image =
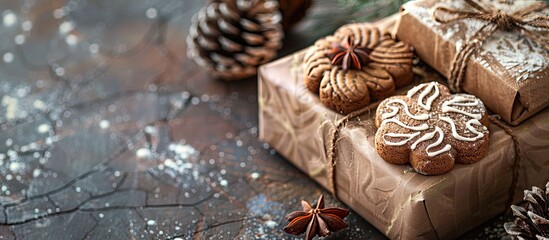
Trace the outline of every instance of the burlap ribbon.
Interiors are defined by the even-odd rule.
[[[548,38],[541,35],[540,32],[549,30],[549,17],[538,12],[546,7],[545,2],[536,2],[528,6],[511,13],[505,12],[490,5],[484,6],[472,0],[465,0],[465,3],[472,8],[473,11],[449,8],[445,6],[438,6],[433,9],[432,16],[434,20],[440,23],[449,23],[464,19],[475,19],[487,23],[473,34],[471,38],[461,48],[454,57],[451,65],[450,74],[448,81],[450,89],[454,92],[461,92],[461,83],[464,77],[468,59],[475,51],[479,49],[483,42],[494,33],[498,29],[509,31],[514,30],[520,30],[525,35],[540,44],[549,51],[549,42]],[[440,17],[440,13],[445,13],[450,17],[444,18]]]

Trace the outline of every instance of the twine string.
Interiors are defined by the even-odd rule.
[[[472,35],[473,36],[463,45],[455,56],[451,64],[450,75],[448,79],[450,89],[454,92],[462,92],[461,87],[468,61],[471,55],[475,53],[486,39],[491,36],[497,29],[507,30],[520,29],[523,34],[540,43],[544,48],[549,50],[549,46],[542,35],[537,32],[542,31],[549,31],[549,17],[537,12],[545,8],[546,4],[543,2],[537,2],[514,12],[509,13],[496,8],[493,6],[483,6],[473,0],[464,0],[473,11],[451,8],[444,6],[437,6],[432,12],[432,18],[436,21],[444,24],[466,19],[475,19],[487,23]],[[445,13],[447,17],[442,17],[440,13]]]
[[[336,183],[336,173],[335,175],[337,160],[337,154],[338,152],[337,147],[337,143],[339,139],[340,131],[345,127],[346,127],[349,121],[367,112],[369,113],[372,110],[376,109],[380,102],[381,101],[377,101],[366,106],[358,110],[352,112],[348,114],[342,118],[335,121],[334,126],[330,132],[330,139],[329,143],[327,156],[329,165],[328,171],[328,175],[330,190],[333,196],[338,199]]]
[[[513,204],[514,194],[517,186],[520,173],[519,169],[520,167],[521,158],[522,154],[521,155],[521,150],[517,136],[513,132],[512,128],[505,123],[497,117],[490,115],[489,116],[490,121],[495,124],[502,129],[511,137],[513,142],[515,153],[515,157],[513,167],[513,177],[509,191],[509,198],[506,205],[506,210]]]

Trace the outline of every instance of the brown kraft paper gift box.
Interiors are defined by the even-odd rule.
[[[481,46],[466,62],[465,76],[462,85],[462,90],[475,95],[481,99],[489,109],[500,115],[502,119],[513,125],[517,125],[536,113],[549,106],[549,50],[547,50],[547,40],[534,40],[517,29],[506,31],[498,29],[489,37],[483,41]],[[452,61],[458,51],[476,31],[487,23],[479,20],[471,19],[464,19],[446,23],[439,23],[431,16],[435,7],[445,6],[454,9],[472,11],[463,0],[441,2],[433,0],[419,0],[404,4],[401,10],[401,21],[396,35],[398,39],[405,41],[414,46],[418,55],[421,59],[443,75],[449,78]],[[497,1],[489,1],[496,7],[510,13],[522,8],[534,1],[515,1],[511,4],[501,3]],[[538,14],[549,16],[549,8],[547,7]],[[549,37],[549,32],[540,30],[539,34]],[[439,13],[443,18],[445,13]]]
[[[375,152],[374,143],[375,128],[374,124],[375,108],[370,112],[351,120],[341,131],[337,143],[336,164],[334,170],[335,185],[339,199],[345,203],[390,238],[399,239],[440,239],[455,238],[506,210],[511,199],[516,202],[522,198],[522,190],[534,185],[540,186],[549,180],[549,120],[549,110],[543,111],[517,127],[511,128],[512,133],[516,136],[521,153],[520,161],[516,161],[516,153],[511,136],[495,124],[490,125],[490,146],[485,158],[477,163],[469,165],[457,164],[451,172],[438,176],[423,176],[412,171],[409,165],[393,165],[386,162]],[[316,95],[306,89],[303,78],[301,65],[304,53],[302,51],[261,67],[259,73],[260,139],[268,143],[289,161],[327,189],[331,189],[330,165],[327,155],[335,122],[344,117],[323,106]],[[434,78],[428,77],[421,80],[416,79],[408,88],[398,90],[396,94],[403,94],[414,85]]]

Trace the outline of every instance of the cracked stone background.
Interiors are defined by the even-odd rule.
[[[193,13],[205,3],[200,0],[23,0],[0,2],[0,206],[0,239],[293,239],[282,231],[285,215],[299,208],[301,198],[313,202],[321,194],[325,194],[327,205],[346,207],[331,197],[327,192],[257,139],[257,82],[252,78],[238,83],[227,83],[211,79],[185,57],[185,38]],[[328,239],[384,239],[383,235],[353,211],[346,219],[351,227]],[[311,44],[314,40],[303,30],[316,18],[308,17],[302,25],[288,34],[282,56]],[[510,218],[508,213],[474,230],[464,237],[471,239],[501,238],[504,234],[501,224]],[[321,11],[321,3],[310,11]]]

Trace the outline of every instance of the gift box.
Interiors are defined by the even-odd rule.
[[[485,158],[478,163],[466,165],[458,164],[448,173],[437,176],[424,176],[416,173],[407,165],[394,165],[386,162],[375,152],[374,137],[376,130],[374,121],[376,102],[371,105],[372,110],[341,124],[340,120],[346,117],[324,107],[317,96],[306,89],[302,69],[304,50],[261,67],[259,71],[259,138],[270,144],[280,154],[336,196],[391,239],[444,239],[456,237],[505,211],[511,202],[518,202],[522,196],[522,190],[534,185],[540,186],[549,180],[549,138],[549,110],[542,111],[517,127],[511,127],[500,122],[490,125],[490,146]],[[397,90],[397,94],[403,94],[413,86],[423,82],[443,78],[428,71],[423,71],[423,77],[417,77],[410,86]],[[335,154],[333,158],[329,156],[331,152]]]
[[[488,108],[500,115],[502,119],[515,126],[549,105],[549,50],[547,29],[525,26],[523,30],[511,24],[510,29],[499,25],[489,20],[478,20],[500,9],[508,14],[527,9],[542,3],[533,1],[483,1],[485,10],[480,11],[470,6],[464,1],[451,1],[419,0],[404,4],[401,9],[401,21],[397,33],[397,38],[414,46],[417,54],[421,59],[447,78],[451,78],[459,73],[458,69],[464,65],[460,87],[462,91],[473,94],[480,98]],[[537,16],[549,16],[549,7],[538,11],[531,11],[521,19],[528,21]],[[460,59],[455,58],[458,53],[463,55]],[[475,12],[468,15],[463,12]],[[472,46],[471,50],[466,48]]]

